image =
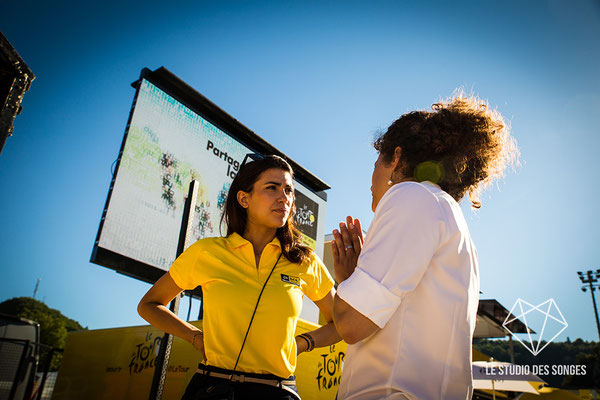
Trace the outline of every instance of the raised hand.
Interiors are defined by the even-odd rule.
[[[364,241],[361,224],[359,220],[348,216],[346,222],[341,222],[339,232],[337,229],[333,231],[334,239],[332,242],[332,248],[334,263],[334,269],[336,277],[336,281],[340,283],[348,278],[353,272],[357,265],[357,261],[361,251]]]

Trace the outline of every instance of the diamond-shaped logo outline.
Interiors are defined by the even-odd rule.
[[[528,302],[519,298],[518,298],[506,318],[502,326],[506,330],[518,341],[535,356],[536,356],[561,333],[569,326],[565,319],[553,298],[551,298],[541,303],[537,306],[534,306]],[[533,341],[531,337],[531,330],[527,323],[526,314],[536,310],[546,315],[545,316],[544,322],[540,333],[538,342],[534,349]],[[530,346],[527,345],[507,327],[508,324],[521,317],[523,318],[527,331]],[[539,347],[543,338],[543,334],[548,318],[552,318],[560,324],[564,325],[540,350]],[[553,304],[562,319],[560,320],[550,314]],[[518,305],[521,312],[517,317],[513,312]],[[542,311],[540,308],[546,304],[548,304],[548,308],[546,312]],[[523,302],[530,308],[525,312],[523,309]],[[512,314],[513,318],[509,318]]]
[[[521,310],[521,314],[524,314],[522,308],[522,302],[525,302],[519,298],[514,304],[506,318],[503,324],[504,329],[505,329],[527,349],[534,355],[535,350],[533,349],[533,345],[531,345],[531,348],[528,346],[507,327],[507,325],[517,319],[519,317],[516,317],[514,311],[518,305]],[[529,332],[529,327],[525,323],[528,334]],[[509,319],[512,314],[513,318],[509,320]]]

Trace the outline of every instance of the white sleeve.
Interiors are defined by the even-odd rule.
[[[394,186],[385,194],[377,208],[354,273],[337,287],[338,296],[381,328],[385,326],[399,305],[404,295],[414,289],[422,278],[440,242],[445,225],[442,211],[435,196],[427,189],[416,183],[406,182]]]

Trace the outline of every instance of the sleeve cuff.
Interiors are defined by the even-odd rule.
[[[316,301],[322,300],[331,290],[333,288],[334,284],[333,280],[329,279],[328,279],[326,284],[323,287],[323,288],[316,292],[313,296],[314,298],[309,297],[311,301],[315,302]]]
[[[381,328],[385,326],[401,302],[401,297],[396,295],[361,269],[357,267],[351,276],[346,280],[339,284],[337,291],[338,296],[356,310],[372,321]]]
[[[186,286],[184,283],[184,281],[177,272],[173,269],[169,269],[169,271],[168,272],[174,282],[180,289],[185,290],[186,290]]]

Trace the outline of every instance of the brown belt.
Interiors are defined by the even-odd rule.
[[[288,380],[266,379],[252,377],[246,376],[243,374],[232,373],[230,374],[222,373],[211,371],[200,368],[196,372],[200,374],[217,378],[226,379],[230,381],[243,383],[246,382],[264,384],[281,388],[283,384],[284,385],[295,385],[295,380]]]

